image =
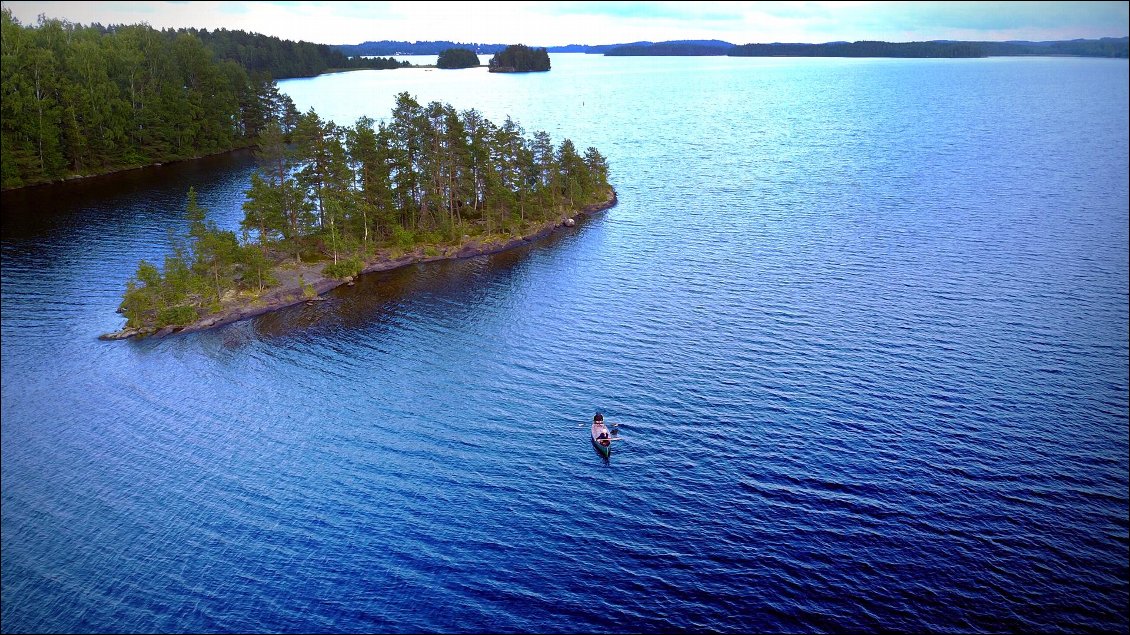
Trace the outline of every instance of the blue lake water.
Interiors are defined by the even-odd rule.
[[[536,245],[503,254],[371,275],[319,302],[192,335],[124,342],[96,340],[124,323],[114,311],[139,259],[161,260],[168,228],[184,227],[184,192],[192,185],[219,224],[235,228],[252,161],[240,154],[4,195],[2,221],[2,627],[3,632],[182,631],[575,632],[1128,631],[1128,367],[1128,62],[1054,58],[955,60],[644,58],[555,55],[549,74],[489,75],[484,69],[365,71],[279,82],[298,104],[347,125],[362,115],[387,118],[397,92],[443,101],[600,149],[608,158],[620,205]],[[606,462],[591,448],[586,423],[599,409],[625,436]]]

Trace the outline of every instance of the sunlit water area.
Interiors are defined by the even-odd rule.
[[[399,61],[406,61],[415,66],[424,66],[435,65],[438,60],[438,55],[386,55],[385,57],[392,57]],[[486,64],[490,58],[490,55],[484,56],[480,55],[480,64]],[[364,56],[369,58],[376,57],[383,57],[381,56]]]
[[[957,632],[1128,630],[1128,66],[1126,60],[1055,58],[934,59],[632,58],[554,54],[549,73],[496,75],[483,69],[359,71],[279,82],[300,108],[349,126],[360,116],[386,119],[399,92],[518,123],[606,154],[620,204],[540,242],[507,253],[372,274],[307,304],[197,334],[114,342],[96,339],[125,322],[115,309],[139,259],[158,261],[169,248],[167,229],[185,227],[184,195],[191,185],[219,225],[236,229],[253,159],[247,152],[2,195],[2,628],[4,632],[296,631],[457,632]],[[587,422],[599,410],[624,436],[604,461],[590,444]]]

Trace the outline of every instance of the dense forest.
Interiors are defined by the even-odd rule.
[[[550,59],[545,48],[532,48],[519,44],[509,46],[494,55],[489,61],[489,72],[534,72],[549,71],[551,67]]]
[[[0,136],[0,188],[6,189],[205,155],[252,145],[267,121],[287,118],[291,128],[297,115],[287,96],[280,94],[271,79],[312,75],[330,70],[362,68],[398,68],[411,64],[391,59],[350,59],[331,47],[238,31],[182,29],[157,31],[146,25],[84,26],[65,21],[42,19],[36,27],[21,25],[6,8],[0,16],[2,66],[0,70]]]
[[[351,128],[323,120],[312,110],[300,115],[289,137],[278,124],[265,129],[258,152],[259,168],[252,176],[244,207],[241,238],[208,222],[190,189],[188,200],[189,234],[178,238],[162,269],[143,260],[127,288],[121,307],[129,328],[152,328],[190,323],[218,309],[224,296],[243,293],[255,297],[271,284],[274,269],[284,258],[293,262],[332,259],[322,273],[339,277],[357,274],[378,248],[402,250],[460,244],[471,237],[521,236],[530,227],[571,214],[572,210],[610,198],[607,161],[593,146],[581,156],[569,138],[555,146],[545,131],[529,135],[510,117],[498,126],[473,109],[457,112],[453,106],[433,101],[424,107],[407,93],[401,93],[387,123],[361,117]]]
[[[231,31],[223,29],[212,30],[180,29],[176,33],[184,32],[197,37],[213,52],[217,59],[237,61],[248,73],[264,73],[275,79],[314,76],[330,70],[367,69],[392,69],[411,66],[409,62],[400,62],[391,57],[366,59],[359,56],[349,58],[335,47],[302,41],[297,42],[240,30]]]
[[[269,122],[279,122],[288,131],[296,120],[293,104],[266,75],[249,75],[238,63],[230,60],[218,61],[198,37],[189,33],[161,32],[144,25],[104,28],[43,19],[37,27],[24,27],[5,8],[0,15],[0,187],[5,189],[215,153],[251,145]]]
[[[480,66],[480,61],[477,55],[469,49],[463,48],[450,48],[440,52],[437,61],[437,67],[443,69],[456,69],[471,68]]]

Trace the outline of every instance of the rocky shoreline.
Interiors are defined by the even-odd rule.
[[[253,300],[238,296],[222,301],[222,309],[186,326],[168,326],[159,330],[128,328],[99,336],[103,340],[119,340],[137,336],[153,336],[160,337],[176,333],[189,333],[217,327],[313,300],[341,285],[352,284],[354,278],[333,278],[322,275],[322,270],[327,263],[321,262],[295,266],[289,269],[276,271],[280,279],[280,284],[269,289]],[[387,250],[383,250],[364,264],[361,274],[393,270],[411,265],[436,261],[468,258],[497,253],[525,245],[545,237],[561,228],[573,226],[574,219],[590,216],[615,206],[619,200],[613,188],[609,200],[587,206],[575,212],[573,217],[544,223],[531,233],[503,241],[482,241],[475,237],[458,246],[445,246],[433,255],[427,255],[423,246],[394,258]]]

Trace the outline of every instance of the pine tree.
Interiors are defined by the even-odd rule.
[[[521,125],[509,117],[498,127],[474,110],[458,112],[451,105],[433,102],[425,108],[405,92],[400,94],[388,125],[363,117],[348,129],[323,120],[312,110],[297,117],[291,148],[286,144],[281,123],[272,119],[263,126],[257,156],[260,168],[252,173],[244,207],[242,244],[233,232],[218,229],[198,202],[194,188],[188,191],[186,211],[189,229],[184,237],[173,236],[173,251],[165,260],[163,272],[144,261],[127,287],[122,306],[130,325],[184,324],[213,307],[232,288],[262,290],[272,282],[272,247],[290,248],[299,262],[305,246],[316,246],[318,255],[333,258],[322,273],[339,277],[357,273],[362,265],[357,250],[368,251],[371,243],[408,248],[415,242],[454,238],[463,233],[523,232],[534,222],[549,220],[566,208],[579,207],[607,193],[608,163],[596,148],[589,147],[582,158],[571,140],[565,138],[557,148],[544,130],[527,137]]]
[[[558,152],[557,159],[561,176],[561,192],[570,207],[574,207],[583,196],[584,163],[576,151],[575,144],[569,139],[563,139]]]

